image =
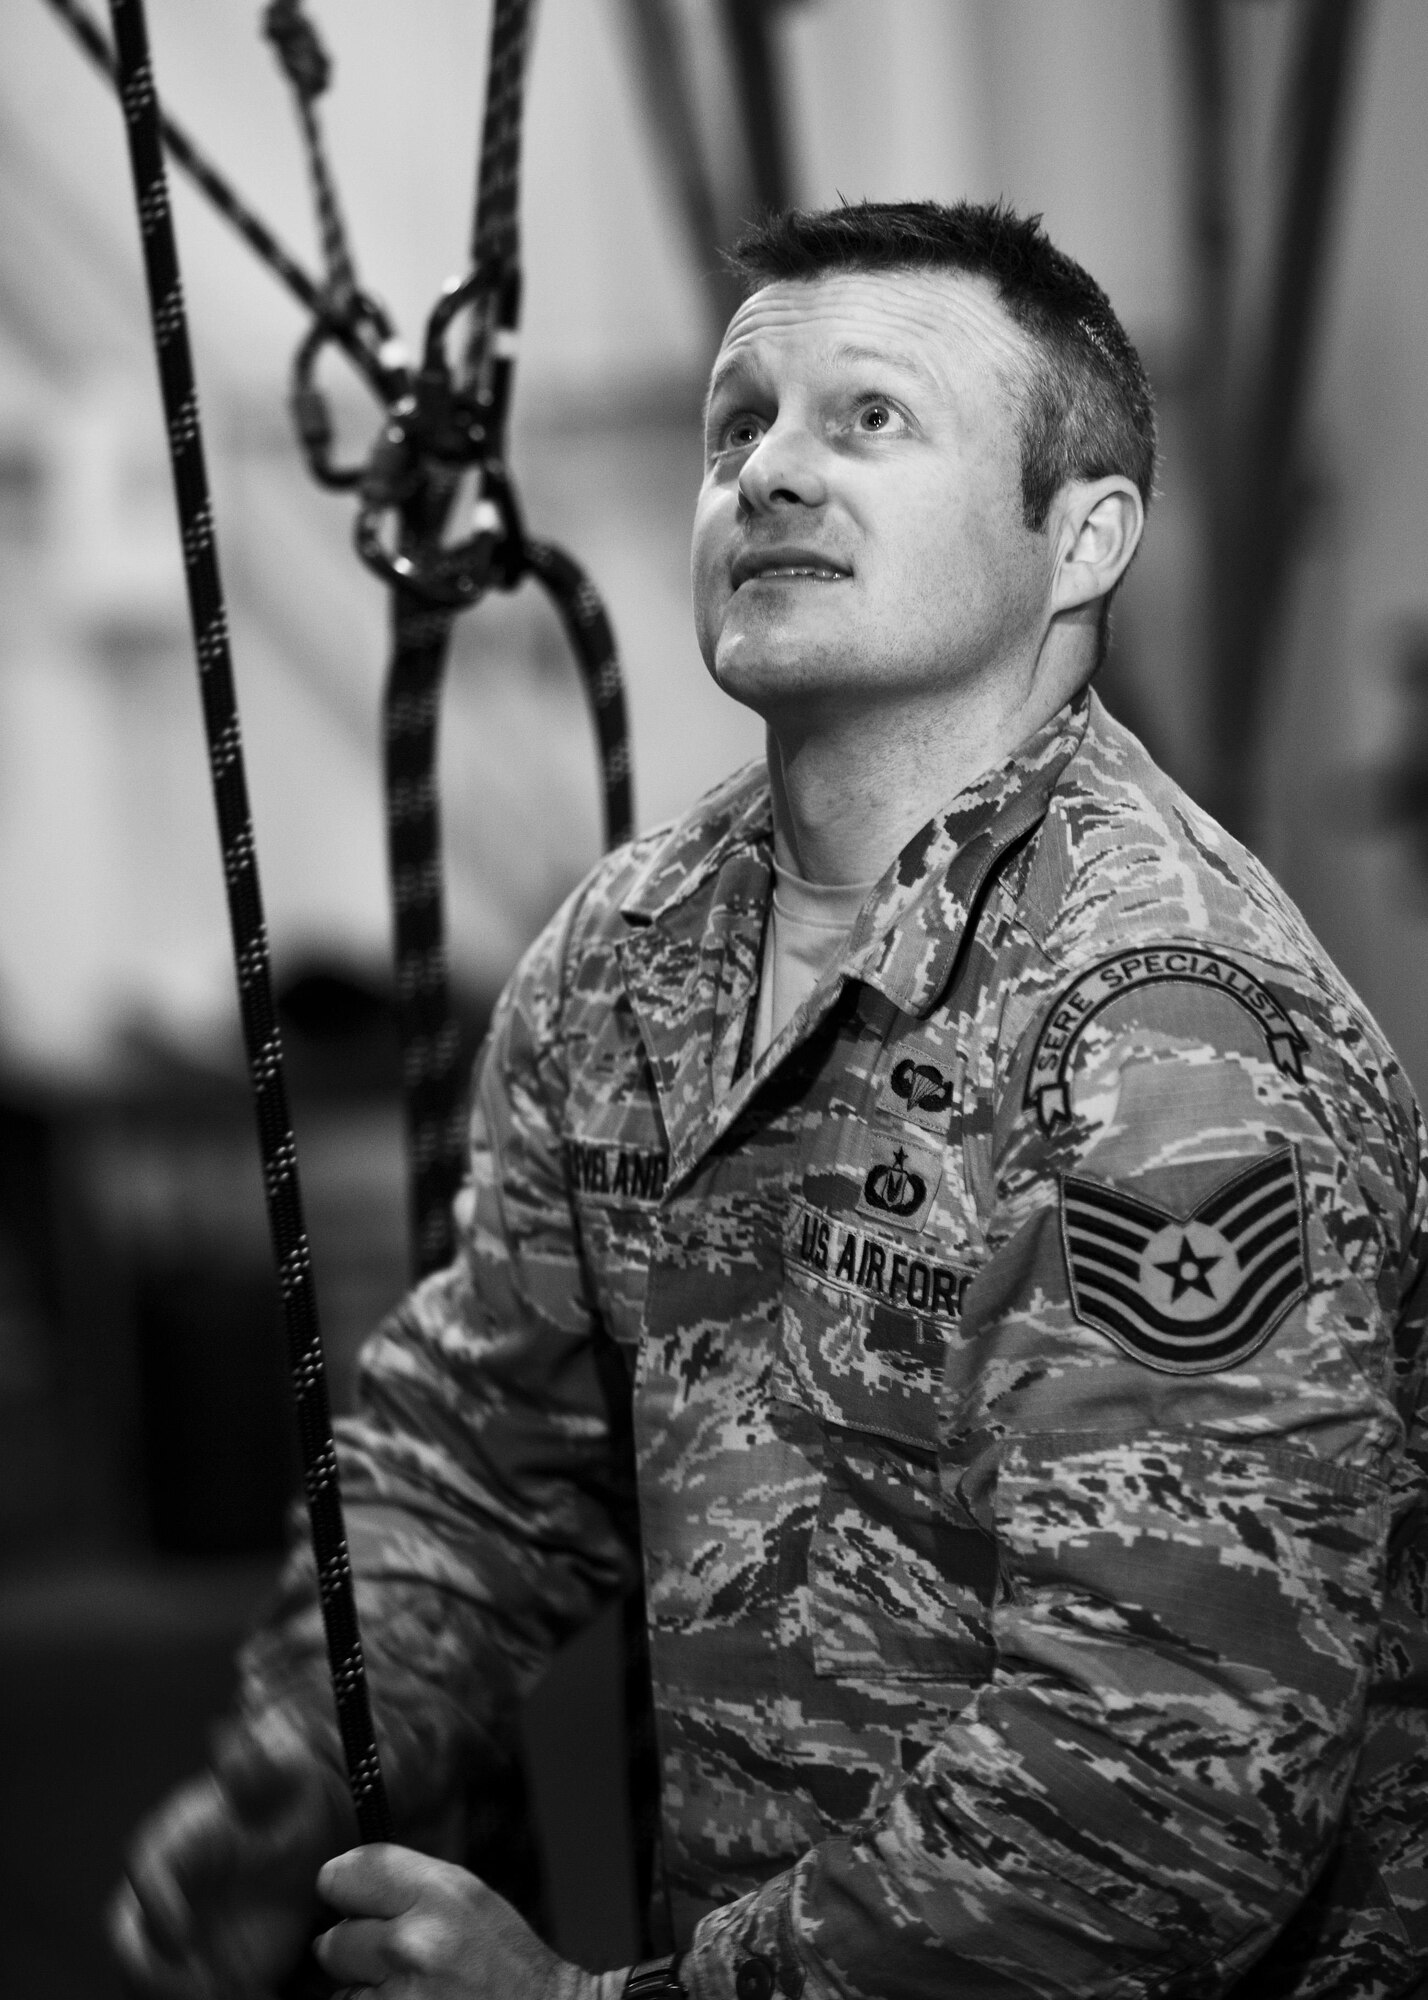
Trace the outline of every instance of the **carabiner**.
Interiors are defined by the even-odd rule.
[[[332,461],[334,430],[327,399],[316,378],[317,364],[326,346],[342,346],[374,391],[390,404],[410,390],[411,368],[384,308],[367,294],[357,293],[344,313],[326,313],[314,321],[294,355],[288,406],[308,468],[317,482],[333,490],[349,490],[362,483],[366,465],[337,466]]]

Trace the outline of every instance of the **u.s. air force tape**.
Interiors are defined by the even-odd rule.
[[[1170,945],[1119,952],[1105,959],[1075,981],[1052,1010],[1035,1044],[1024,1100],[1035,1107],[1044,1130],[1071,1116],[1067,1077],[1076,1044],[1090,1021],[1110,1002],[1144,986],[1163,983],[1202,985],[1235,1002],[1256,1021],[1266,1038],[1270,1058],[1281,1071],[1302,1083],[1307,1041],[1269,990],[1239,963],[1218,952],[1190,945]]]

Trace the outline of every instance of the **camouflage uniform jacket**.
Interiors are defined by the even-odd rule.
[[[363,1414],[346,1427],[343,1476],[398,1804],[430,1803],[437,1773],[468,1764],[555,1645],[630,1576],[597,1354],[607,1332],[629,1357],[663,1783],[664,1863],[696,2000],[759,1996],[1203,1996],[1246,1992],[1388,1997],[1428,1970],[1428,1502],[1421,1309],[1427,1203],[1417,1107],[1391,1051],[1283,894],[1088,697],[1060,715],[912,839],[860,914],[841,962],[756,1062],[747,1053],[771,874],[768,784],[750,771],[599,867],[527,956],[500,1004],[478,1085],[457,1263],[416,1292],[368,1347]],[[277,1699],[309,1670],[313,1625],[296,1600],[249,1658],[250,1699]]]

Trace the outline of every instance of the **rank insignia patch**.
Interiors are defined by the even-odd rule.
[[[1195,1375],[1238,1366],[1263,1346],[1288,1311],[1308,1291],[1302,1196],[1294,1150],[1284,1147],[1230,1177],[1184,1218],[1115,1187],[1069,1175],[1061,1178],[1063,1241],[1073,1306],[1079,1320],[1104,1332],[1131,1357],[1164,1372]]]
[[[895,1063],[884,1085],[879,1101],[879,1108],[931,1131],[945,1133],[949,1127],[954,1089],[952,1079],[929,1060],[905,1056]]]
[[[886,1137],[879,1140],[868,1155],[857,1208],[881,1222],[920,1227],[925,1220],[940,1182],[943,1162],[939,1153]]]

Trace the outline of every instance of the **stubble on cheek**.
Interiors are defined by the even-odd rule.
[[[705,493],[701,494],[695,510],[691,541],[691,599],[696,638],[707,668],[713,674],[715,667],[715,654],[731,595],[726,566],[720,562],[719,545],[728,538],[721,534],[717,520],[708,518],[713,511]]]

